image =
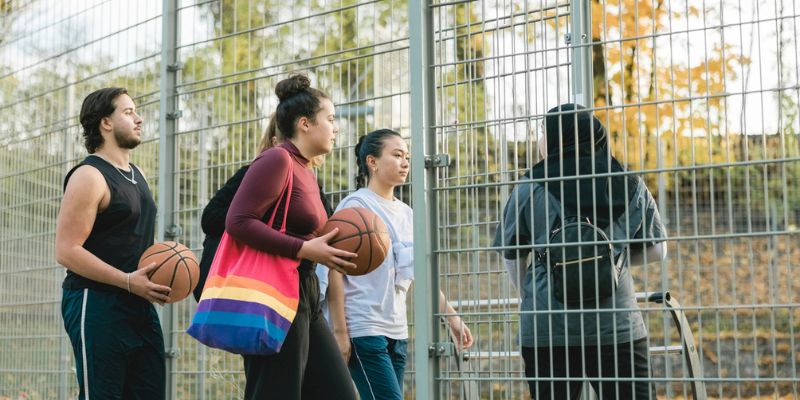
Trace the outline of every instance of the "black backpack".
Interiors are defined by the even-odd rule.
[[[619,276],[625,257],[625,251],[615,258],[614,249],[606,232],[586,218],[565,217],[563,223],[557,222],[551,233],[548,248],[535,252],[541,263],[547,267],[551,276],[551,283],[555,297],[568,307],[575,307],[596,305],[598,301],[610,297],[617,287]]]

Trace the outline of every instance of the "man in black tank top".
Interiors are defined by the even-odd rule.
[[[67,268],[67,275],[63,283],[62,314],[66,331],[71,340],[75,357],[80,399],[124,398],[129,399],[163,399],[165,395],[165,367],[163,335],[153,302],[162,304],[167,300],[170,288],[150,282],[147,274],[156,264],[137,270],[138,259],[147,247],[153,244],[156,209],[151,192],[142,172],[129,161],[130,151],[140,143],[142,119],[136,114],[135,104],[124,88],[107,88],[93,92],[84,99],[80,115],[85,145],[90,154],[67,174],[64,183],[64,192],[56,228],[56,256],[58,263]]]

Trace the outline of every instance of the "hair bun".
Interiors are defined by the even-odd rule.
[[[275,92],[281,102],[289,98],[310,88],[311,81],[306,75],[300,74],[296,74],[290,76],[290,77],[282,80],[276,85]]]

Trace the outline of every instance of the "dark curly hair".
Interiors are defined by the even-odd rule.
[[[294,138],[294,127],[298,119],[305,117],[314,122],[314,118],[317,112],[321,109],[320,99],[330,99],[325,93],[317,89],[311,87],[310,79],[305,75],[299,74],[295,74],[286,79],[282,80],[276,85],[275,92],[280,101],[275,112],[275,118],[278,129],[285,138]]]
[[[121,95],[129,93],[125,88],[115,87],[110,87],[97,90],[89,94],[83,101],[80,113],[80,122],[83,128],[84,145],[90,154],[95,152],[104,142],[99,126],[101,120],[110,115],[115,111],[116,107],[114,100]]]

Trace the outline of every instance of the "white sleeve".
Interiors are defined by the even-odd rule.
[[[633,266],[644,266],[643,265],[664,260],[666,257],[667,250],[665,242],[657,242],[655,245],[647,247],[644,251],[633,251],[630,258],[630,265]]]
[[[395,270],[395,286],[402,289],[407,292],[414,278],[413,251],[413,243],[393,243],[392,248],[392,254],[394,258]]]
[[[318,278],[319,282],[320,297],[318,301],[323,302],[327,299],[326,298],[328,283],[328,278],[329,268],[326,267],[318,263],[315,268],[315,272]]]
[[[520,289],[520,283],[523,281],[526,270],[525,265],[525,258],[513,259],[505,259],[505,257],[503,261],[505,267],[507,271],[512,284],[517,291],[521,290]]]

